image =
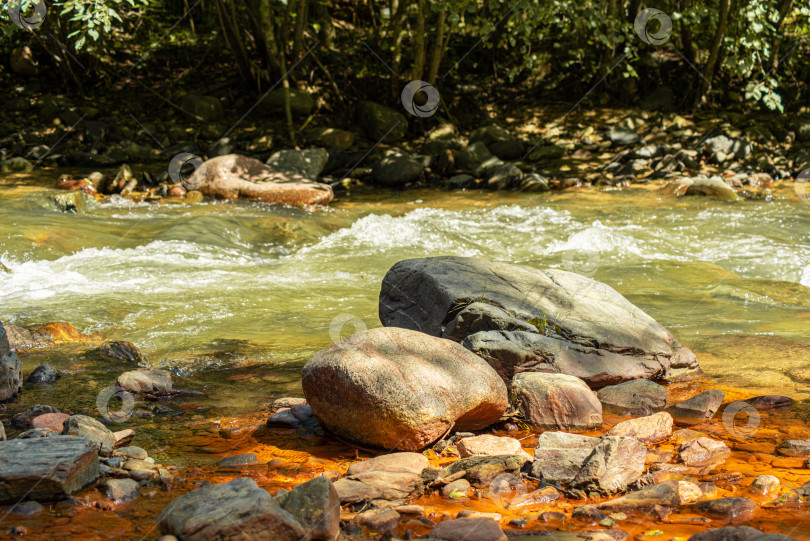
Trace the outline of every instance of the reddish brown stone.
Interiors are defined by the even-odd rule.
[[[48,413],[34,417],[31,421],[31,428],[43,428],[55,431],[61,433],[64,427],[64,423],[70,416],[64,413]]]

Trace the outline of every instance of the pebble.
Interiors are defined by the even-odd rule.
[[[761,475],[756,477],[750,486],[749,491],[755,494],[765,496],[775,493],[780,488],[780,482],[778,478],[772,475]]]

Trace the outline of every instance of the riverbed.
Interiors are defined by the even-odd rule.
[[[75,212],[62,212],[50,203],[53,172],[8,176],[0,180],[0,261],[11,273],[0,272],[0,321],[23,326],[66,320],[88,335],[133,342],[153,365],[170,368],[190,388],[205,391],[205,396],[179,400],[168,415],[131,419],[120,426],[138,429],[136,441],[166,463],[186,467],[210,467],[223,455],[255,447],[255,441],[240,443],[239,430],[267,419],[265,404],[280,396],[301,396],[300,368],[313,353],[358,330],[380,326],[376,307],[382,276],[401,259],[439,255],[475,256],[534,267],[567,269],[607,283],[659,321],[696,353],[707,378],[717,387],[743,389],[748,395],[781,394],[797,400],[790,415],[806,417],[810,382],[810,205],[785,189],[770,200],[727,202],[698,197],[677,198],[653,187],[619,190],[577,190],[536,194],[418,190],[405,191],[363,190],[341,195],[328,209],[304,210],[246,202],[205,202],[194,205],[137,203],[115,197],[105,202],[91,202]],[[51,403],[63,409],[94,411],[98,390],[114,383],[122,368],[86,361],[77,345],[67,345],[22,356],[24,375],[45,360],[68,373],[54,385],[27,389],[9,411],[18,411],[37,403]],[[345,446],[325,452],[321,440],[307,444],[283,435],[264,441],[266,458],[303,459],[305,449],[327,461],[320,469],[340,468],[339,454],[354,459],[354,451]],[[156,511],[147,502],[132,512],[143,518]],[[121,524],[109,531],[129,531]]]

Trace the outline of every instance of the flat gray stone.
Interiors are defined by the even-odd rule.
[[[276,502],[284,509],[293,515],[304,527],[308,531],[307,541],[332,541],[338,536],[340,520],[340,499],[331,481],[322,475],[311,480],[296,486],[290,491],[275,498]]]
[[[673,417],[676,423],[683,424],[697,424],[711,418],[716,412],[724,400],[725,394],[722,390],[716,389],[711,389],[696,395],[684,401],[678,403],[672,406],[667,410]]]
[[[650,415],[664,409],[667,403],[667,392],[665,387],[646,379],[636,379],[616,385],[605,387],[596,392],[604,411],[620,415]]]
[[[163,509],[156,522],[160,533],[173,535],[185,541],[207,541],[213,539],[246,539],[284,541],[299,541],[306,533],[305,528],[288,512],[280,507],[266,491],[257,486],[253,479],[240,478],[227,482],[207,485],[176,498]]]
[[[100,456],[111,456],[116,443],[116,439],[113,433],[98,421],[90,417],[82,415],[73,415],[64,421],[62,434],[80,437],[90,441],[95,444]]]
[[[17,439],[0,442],[0,503],[4,504],[15,503],[24,498],[45,502],[61,500],[77,492],[97,480],[99,476],[99,462],[95,445],[85,438],[57,437],[26,439]]]

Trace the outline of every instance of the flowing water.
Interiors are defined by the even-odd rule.
[[[729,203],[705,198],[676,198],[651,189],[533,194],[440,191],[364,192],[341,198],[326,210],[307,211],[243,202],[206,202],[199,204],[136,204],[122,199],[85,205],[75,213],[60,212],[50,201],[53,173],[36,178],[9,175],[0,181],[0,261],[12,272],[0,274],[0,320],[22,326],[67,320],[83,332],[135,343],[154,365],[169,366],[208,396],[185,403],[177,428],[196,420],[251,415],[274,396],[300,394],[299,369],[313,353],[360,328],[379,326],[377,303],[381,281],[388,268],[401,259],[440,255],[476,256],[536,267],[564,268],[606,282],[654,317],[696,352],[706,375],[720,386],[743,388],[751,394],[785,394],[802,401],[810,395],[810,204],[780,193],[773,201]],[[20,406],[48,400],[59,405],[61,399],[92,410],[98,387],[113,384],[120,368],[84,364],[71,348],[62,349],[23,356],[25,373],[45,359],[78,375],[50,389],[30,390],[21,397]],[[218,456],[232,449],[181,438],[177,432],[167,456],[192,462],[207,454]],[[156,447],[171,439],[159,421],[137,425]]]

